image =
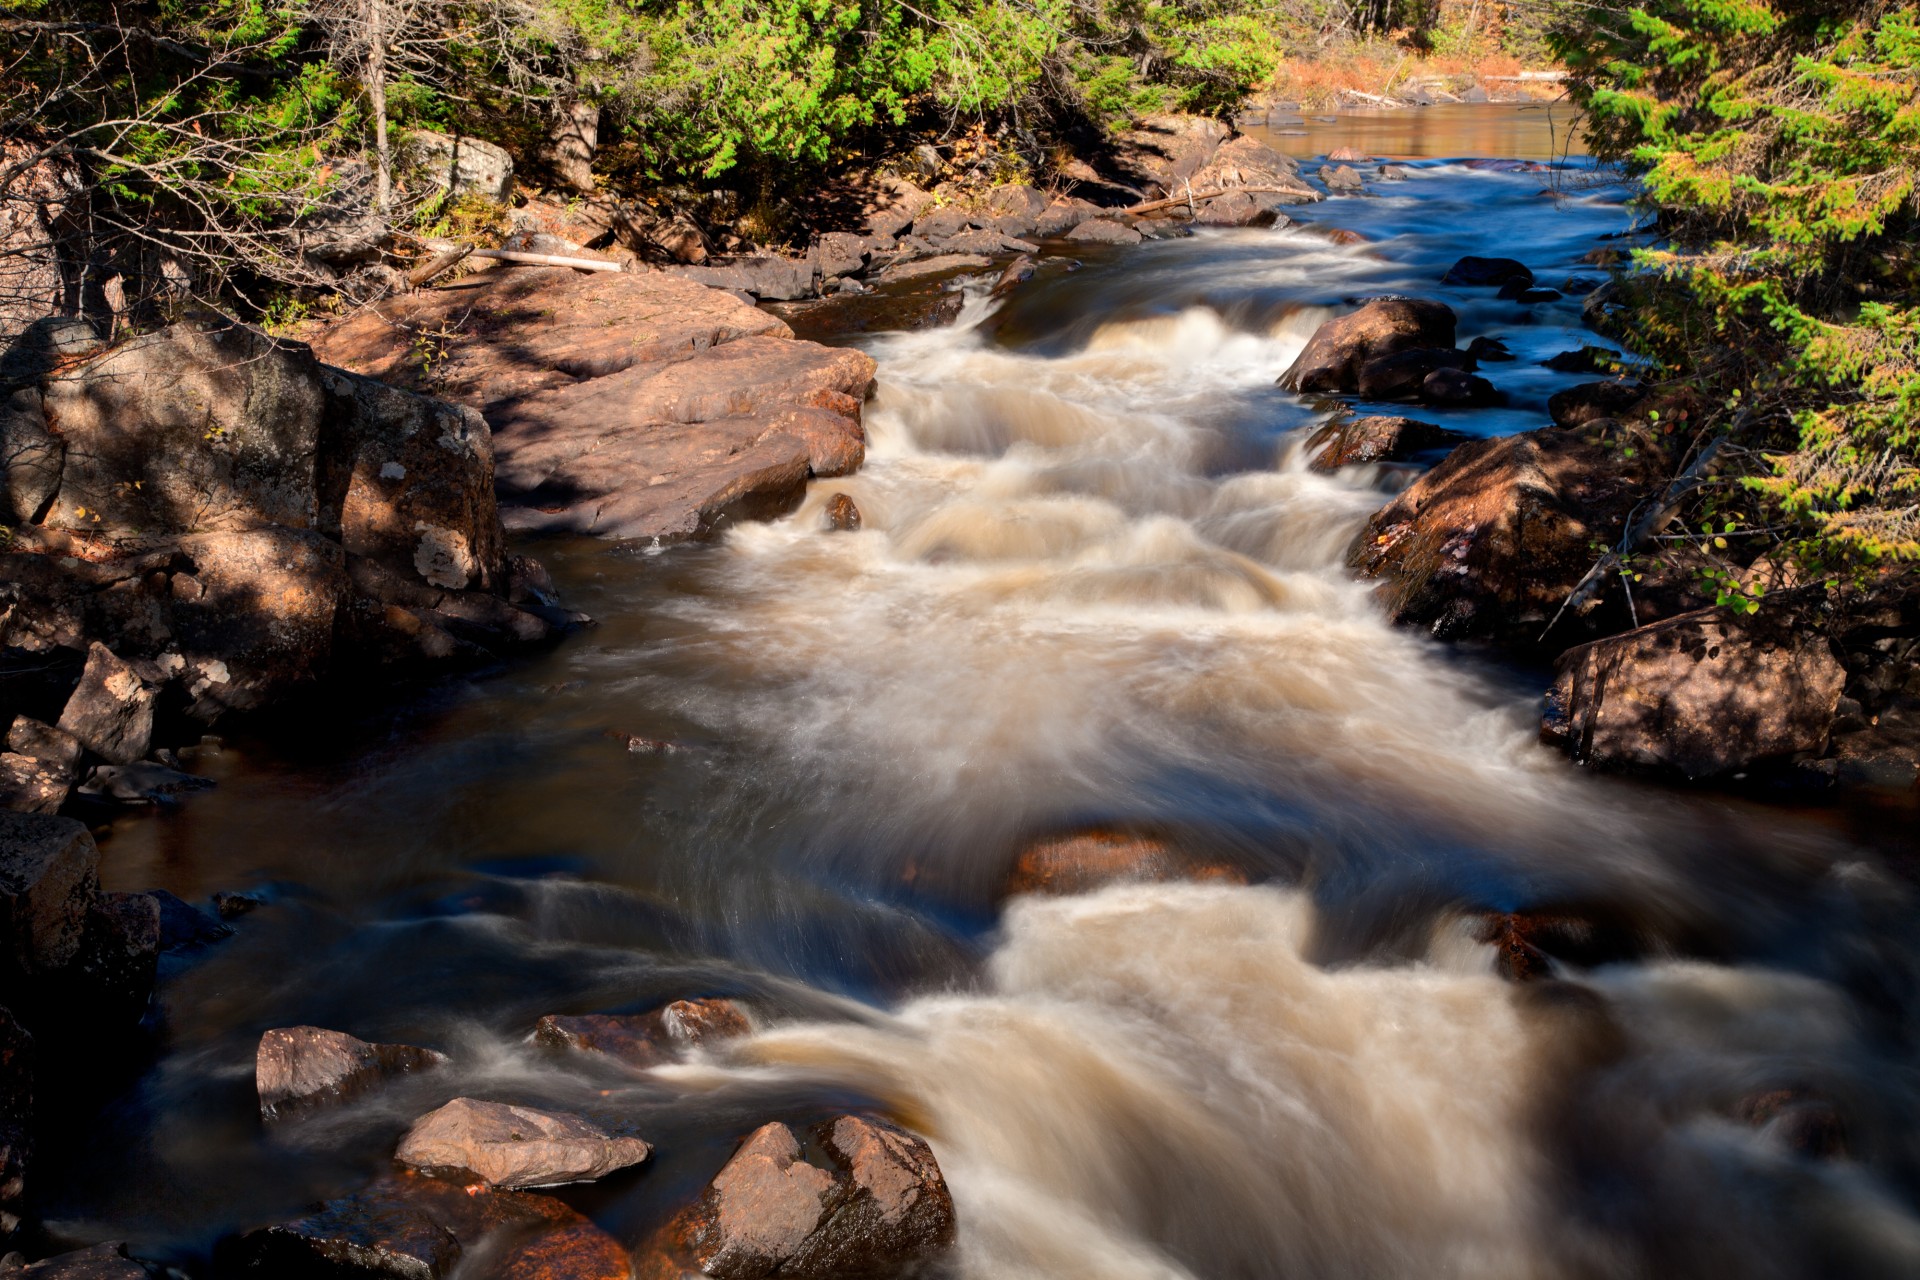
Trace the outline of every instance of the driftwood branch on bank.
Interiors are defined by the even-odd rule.
[[[1626,556],[1636,553],[1652,543],[1676,518],[1688,497],[1709,480],[1714,465],[1731,438],[1730,431],[1709,442],[1682,471],[1672,479],[1657,501],[1631,518],[1616,547],[1602,555],[1569,594],[1541,635],[1543,641],[1570,608],[1578,609],[1596,597]]]
[[[521,265],[558,266],[581,270],[617,272],[625,270],[621,263],[596,258],[592,259],[549,254],[493,249],[474,249],[471,256]]]
[[[1299,188],[1268,185],[1244,185],[1220,188],[1204,192],[1190,193],[1175,197],[1143,202],[1126,208],[1102,211],[1115,216],[1135,216],[1202,201],[1208,201],[1221,196],[1239,192],[1285,194],[1299,194]]]
[[[438,253],[421,265],[414,268],[407,276],[408,286],[417,288],[423,286],[465,260],[474,252],[472,245],[463,245]]]

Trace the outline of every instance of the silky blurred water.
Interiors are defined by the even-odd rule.
[[[54,1154],[55,1218],[75,1238],[123,1238],[195,1266],[215,1239],[364,1183],[411,1116],[462,1092],[618,1116],[656,1143],[654,1163],[568,1197],[632,1244],[698,1188],[753,1126],[871,1104],[928,1132],[954,1186],[967,1277],[1920,1275],[1912,1060],[1913,906],[1903,867],[1839,819],[1590,778],[1536,743],[1538,678],[1391,628],[1343,567],[1346,545],[1401,474],[1309,472],[1302,441],[1336,406],[1282,394],[1273,383],[1319,322],[1356,298],[1391,291],[1445,299],[1461,316],[1460,340],[1498,335],[1518,358],[1483,370],[1510,396],[1504,408],[1420,414],[1476,435],[1537,427],[1559,376],[1537,361],[1585,341],[1576,298],[1528,307],[1437,282],[1463,252],[1517,256],[1553,286],[1634,221],[1621,189],[1591,171],[1490,172],[1469,159],[1559,155],[1543,110],[1407,111],[1365,136],[1416,159],[1407,179],[1304,208],[1287,229],[1212,231],[1046,269],[1001,305],[976,284],[956,325],[864,340],[881,367],[862,472],[815,486],[792,516],[661,553],[586,541],[530,545],[596,625],[543,656],[436,686],[393,711],[352,711],[232,742],[212,763],[222,785],[169,814],[123,821],[105,847],[108,882],[195,897],[255,887],[269,900],[205,955],[169,959],[158,1058]],[[262,1029],[299,1022],[444,1048],[456,1064],[283,1140],[262,1137],[252,1116],[251,1053]],[[522,1040],[542,1013],[640,1010],[692,994],[742,997],[763,1030],[731,1053],[633,1078],[535,1056]],[[1124,887],[1081,898],[1008,901],[1002,886],[1023,842],[1088,825],[1139,825],[1245,873],[1252,885]],[[1472,919],[1530,908],[1598,921],[1608,946],[1534,989],[1500,982]],[[1732,1117],[1741,1097],[1786,1087],[1815,1092],[1844,1119],[1846,1157],[1820,1160]],[[858,503],[861,531],[831,533],[823,511],[836,493]]]

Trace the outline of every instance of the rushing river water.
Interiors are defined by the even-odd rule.
[[[1497,333],[1520,358],[1485,370],[1513,398],[1507,408],[1422,415],[1483,435],[1540,425],[1545,395],[1571,382],[1536,361],[1582,342],[1577,299],[1527,308],[1436,283],[1462,253],[1515,255],[1555,286],[1632,216],[1586,169],[1512,174],[1468,167],[1473,155],[1552,156],[1545,111],[1477,107],[1335,125],[1275,145],[1401,147],[1413,176],[1299,211],[1312,227],[1208,232],[1047,269],[1000,307],[975,294],[952,328],[868,339],[880,369],[865,470],[816,487],[791,517],[657,555],[592,542],[537,544],[570,601],[601,621],[545,657],[436,688],[403,708],[233,743],[213,764],[222,785],[166,815],[126,820],[104,847],[110,887],[262,888],[270,901],[204,955],[168,959],[157,1060],[109,1081],[105,1112],[52,1147],[56,1226],[199,1265],[216,1238],[364,1183],[411,1117],[459,1093],[622,1116],[657,1145],[653,1163],[567,1197],[633,1243],[707,1180],[751,1127],[873,1104],[930,1135],[962,1219],[959,1273],[973,1277],[1358,1277],[1909,1276],[1920,1274],[1912,890],[1871,836],[1834,819],[1590,778],[1535,742],[1539,680],[1390,628],[1342,561],[1392,474],[1307,472],[1300,442],[1330,411],[1273,385],[1318,322],[1349,298],[1394,290],[1445,299],[1461,314],[1461,339]],[[250,1070],[261,1030],[300,1022],[447,1049],[455,1064],[281,1140],[261,1135]],[[542,1013],[634,1010],[702,994],[741,996],[763,1028],[736,1052],[632,1078],[536,1055],[522,1041]],[[1004,899],[1009,863],[1038,834],[1108,824],[1142,826],[1246,872],[1253,885],[1131,886],[1079,897]],[[1480,912],[1560,910],[1591,925],[1553,984],[1505,984],[1473,925]],[[1844,1154],[1819,1156],[1735,1115],[1743,1099],[1779,1090],[1821,1099],[1844,1127]],[[858,502],[864,529],[831,534],[822,511],[836,492]],[[671,752],[630,753],[627,734],[676,743]]]

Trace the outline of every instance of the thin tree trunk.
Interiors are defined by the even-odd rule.
[[[375,144],[377,165],[376,182],[376,208],[383,213],[390,208],[392,188],[392,164],[387,113],[386,72],[388,37],[385,27],[386,13],[386,0],[369,0],[368,10],[369,28],[369,47],[366,66],[367,91],[374,120]]]

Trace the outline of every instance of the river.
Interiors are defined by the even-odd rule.
[[[396,708],[341,707],[270,734],[236,734],[208,765],[221,785],[166,814],[126,818],[104,845],[107,887],[260,891],[233,939],[165,963],[155,1055],[84,1082],[100,1112],[48,1151],[49,1218],[73,1239],[119,1238],[197,1270],[218,1238],[363,1184],[412,1117],[460,1093],[620,1114],[657,1147],[650,1166],[566,1195],[619,1238],[637,1243],[709,1178],[748,1129],[870,1104],[929,1135],[959,1205],[959,1275],[974,1278],[1909,1276],[1920,1274],[1913,899],[1901,852],[1869,822],[1590,777],[1536,742],[1539,675],[1389,628],[1342,560],[1393,473],[1307,471],[1301,443],[1332,408],[1274,387],[1317,323],[1350,298],[1393,291],[1443,299],[1461,314],[1460,340],[1497,333],[1519,358],[1483,369],[1512,398],[1505,408],[1420,414],[1481,436],[1541,426],[1545,396],[1577,379],[1536,363],[1586,340],[1576,298],[1528,307],[1436,283],[1463,253],[1517,256],[1554,287],[1633,223],[1624,195],[1577,160],[1551,173],[1477,169],[1473,157],[1560,158],[1565,112],[1483,106],[1350,116],[1267,139],[1304,157],[1351,144],[1409,160],[1410,177],[1298,211],[1306,227],[1215,232],[1083,256],[1080,271],[1046,270],[1000,305],[977,289],[952,327],[862,339],[880,365],[865,469],[816,486],[794,515],[667,551],[554,540],[530,546],[597,625],[536,659],[438,684]],[[454,1065],[280,1139],[259,1132],[250,1071],[261,1031],[302,1022],[448,1050]],[[633,1078],[555,1062],[523,1043],[540,1014],[635,1010],[687,995],[740,996],[762,1029],[735,1052]],[[1005,899],[1007,869],[1025,841],[1092,825],[1149,829],[1244,872],[1252,884],[1128,885],[1078,897]],[[1520,909],[1581,920],[1554,982],[1515,987],[1497,977],[1476,921]],[[1736,1116],[1742,1099],[1783,1090],[1837,1114],[1845,1152],[1820,1157]],[[861,532],[828,532],[824,505],[843,492],[861,509]],[[628,734],[673,745],[630,752]]]

